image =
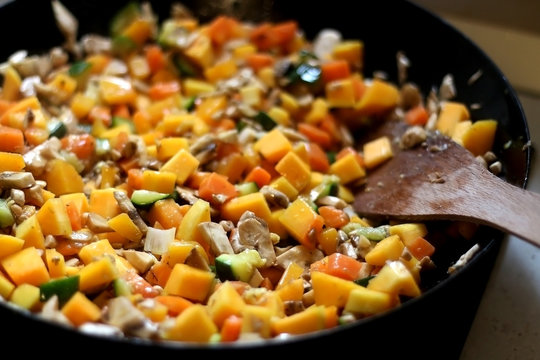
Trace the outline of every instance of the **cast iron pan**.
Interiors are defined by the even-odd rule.
[[[112,352],[125,358],[132,356],[290,356],[290,352],[304,356],[326,352],[340,356],[388,358],[393,355],[406,358],[457,359],[460,353],[498,252],[504,233],[481,227],[472,241],[454,239],[439,242],[434,260],[439,268],[423,281],[427,290],[422,296],[386,313],[334,329],[299,337],[261,343],[204,346],[173,343],[159,344],[129,339],[116,339],[85,335],[64,327],[51,324],[2,304],[0,310],[2,342],[11,349],[27,354],[31,352],[55,356],[107,356]],[[473,119],[493,118],[499,121],[495,151],[504,164],[503,177],[512,184],[525,188],[530,164],[531,148],[523,146],[530,138],[524,113],[514,91],[502,73],[486,55],[467,38],[436,16],[408,2],[400,1],[370,1],[353,3],[339,0],[325,2],[281,0],[267,1],[183,1],[204,21],[224,11],[252,21],[296,19],[310,40],[323,28],[338,28],[346,38],[363,40],[365,45],[365,77],[371,77],[374,71],[385,71],[391,81],[397,82],[396,53],[402,50],[411,61],[408,79],[416,83],[426,95],[432,87],[438,87],[445,74],[452,73],[457,89],[457,101],[481,104],[479,109],[470,111]],[[17,0],[0,7],[1,62],[18,49],[39,53],[61,43],[63,39],[55,24],[49,1],[29,1]],[[106,34],[111,16],[122,6],[121,2],[97,0],[62,1],[80,19],[79,34],[90,32]],[[465,268],[449,277],[445,270],[476,242],[483,248]],[[168,16],[171,1],[154,1],[153,8],[163,20]],[[445,228],[450,224],[442,223],[428,224],[431,233]],[[479,70],[484,74],[471,85],[466,84],[470,77]]]

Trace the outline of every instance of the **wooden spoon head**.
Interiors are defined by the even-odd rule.
[[[467,219],[468,210],[459,208],[461,201],[471,189],[471,184],[478,184],[477,179],[481,179],[487,172],[469,151],[440,133],[431,133],[423,144],[410,149],[400,149],[396,141],[392,141],[394,153],[393,158],[368,173],[366,185],[356,194],[354,207],[359,214],[372,218],[392,218],[410,220],[434,220],[443,219],[450,220]],[[398,138],[404,131],[403,124],[389,122],[377,133],[387,135],[394,139]]]

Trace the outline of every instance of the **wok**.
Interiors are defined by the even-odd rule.
[[[363,356],[452,359],[458,358],[500,247],[504,234],[489,228],[480,228],[472,240],[440,241],[434,260],[438,268],[424,283],[428,288],[421,297],[408,301],[391,311],[330,330],[286,339],[276,339],[262,343],[195,345],[173,343],[159,344],[140,340],[108,338],[83,334],[65,327],[49,323],[0,303],[0,316],[5,346],[25,354],[34,351],[41,354],[64,355],[69,345],[75,355],[100,356],[112,351],[123,356],[171,355],[178,356],[190,355],[203,356],[284,355],[291,351],[301,351],[303,356],[326,350]],[[469,104],[477,103],[481,106],[470,111],[473,119],[493,118],[499,121],[494,150],[503,164],[502,176],[515,186],[526,187],[532,149],[526,145],[530,138],[524,113],[513,89],[496,65],[471,41],[444,21],[414,4],[403,1],[382,1],[356,2],[352,11],[352,3],[339,0],[324,2],[275,0],[271,1],[184,1],[203,21],[225,11],[241,18],[255,21],[296,19],[310,40],[322,28],[338,28],[346,38],[363,39],[365,46],[364,75],[371,78],[374,71],[384,71],[392,82],[397,82],[396,52],[403,51],[411,62],[407,78],[418,85],[424,94],[439,86],[443,77],[449,73],[454,76],[457,92],[456,100]],[[0,59],[4,59],[17,50],[25,48],[36,54],[64,41],[56,26],[49,1],[18,1],[8,2],[0,8],[0,31],[3,35],[0,50]],[[63,0],[63,4],[79,19],[79,35],[91,32],[106,34],[111,16],[123,5],[119,2],[96,0]],[[475,243],[480,243],[481,250],[464,268],[450,276],[446,272],[447,268]],[[160,1],[151,4],[162,20],[168,15],[171,1]],[[470,86],[467,80],[480,69],[483,75]],[[446,228],[447,222],[428,224],[435,231]]]

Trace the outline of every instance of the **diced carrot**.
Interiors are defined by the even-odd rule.
[[[316,143],[310,142],[308,145],[308,154],[310,167],[313,171],[317,171],[321,172],[326,173],[330,167],[328,158],[326,154],[322,148]]]
[[[258,49],[264,51],[270,50],[275,44],[276,40],[273,33],[271,32],[272,26],[270,23],[262,23],[254,28],[251,32],[249,37],[251,42],[252,43],[257,46]]]
[[[337,142],[341,141],[342,137],[336,118],[330,113],[327,113],[323,118],[318,125],[320,129],[329,134],[332,139],[336,142]]]
[[[159,295],[155,297],[156,301],[166,306],[168,310],[168,314],[175,317],[181,313],[187,308],[194,303],[180,296],[170,295]]]
[[[29,127],[24,130],[24,136],[27,142],[32,146],[36,146],[42,143],[49,138],[49,134],[48,130],[37,127],[31,126],[33,127]]]
[[[237,20],[233,18],[226,16],[222,15],[214,19],[208,26],[207,33],[210,38],[214,44],[220,46],[222,45],[239,34],[239,24]]]
[[[152,129],[152,125],[150,116],[146,111],[140,110],[136,111],[133,115],[133,122],[137,133],[140,134],[145,134],[151,131]]]
[[[143,170],[135,168],[133,169],[128,170],[127,174],[128,174],[127,180],[127,184],[133,189],[137,190],[142,189]]]
[[[147,281],[141,276],[134,271],[127,271],[122,274],[122,278],[129,284],[131,289],[134,294],[139,294],[146,298],[153,298],[159,295],[159,291],[155,288]]]
[[[431,256],[435,251],[435,247],[428,241],[422,237],[417,237],[415,240],[408,242],[407,247],[413,256],[419,260],[426,256]]]
[[[131,113],[128,105],[126,104],[117,104],[112,107],[112,115],[124,118],[131,118]]]
[[[216,201],[215,195],[220,195],[224,197],[224,201],[219,200],[220,204],[221,203],[237,196],[238,194],[235,186],[228,180],[226,176],[214,172],[204,179],[203,179],[199,187],[199,197],[210,202],[215,203]]]
[[[72,152],[80,159],[87,159],[93,155],[95,147],[95,140],[93,136],[89,134],[71,134],[67,136],[61,138],[62,148]]]
[[[340,228],[349,223],[349,218],[347,214],[342,210],[336,208],[332,206],[322,206],[318,207],[319,213],[323,218],[325,223],[328,227]]]
[[[24,149],[24,136],[21,130],[5,126],[0,125],[0,151],[22,153]]]
[[[270,182],[272,177],[270,173],[263,168],[259,166],[256,166],[249,172],[245,179],[245,182],[256,182],[259,188],[263,187],[264,185],[268,185]]]
[[[271,66],[275,63],[275,59],[272,55],[265,53],[255,53],[253,54],[249,54],[246,58],[246,64],[250,67],[256,72],[260,70],[265,67]]]
[[[351,75],[349,63],[345,60],[332,60],[321,64],[321,74],[324,84],[335,80],[347,78]]]
[[[326,329],[336,327],[338,324],[338,318],[337,307],[335,306],[328,306],[326,307],[325,308],[325,327]]]
[[[66,204],[66,211],[68,215],[71,225],[73,231],[81,230],[82,226],[82,219],[81,215],[78,210],[76,205],[74,202],[70,202]]]
[[[146,59],[151,72],[155,73],[163,68],[166,64],[166,60],[163,51],[159,46],[155,45],[149,45],[145,50]]]
[[[357,260],[349,256],[336,252],[320,260],[313,263],[310,267],[310,271],[318,271],[347,280],[353,280],[357,279],[359,273],[363,266],[363,264]]]
[[[331,146],[332,142],[331,136],[326,132],[313,125],[306,123],[298,123],[298,131],[307,137],[311,141],[318,144],[323,148],[327,149]]]
[[[153,100],[161,100],[180,92],[180,83],[174,80],[173,81],[161,82],[156,83],[151,86],[148,92],[149,97]]]
[[[217,128],[218,131],[225,131],[234,129],[236,126],[236,125],[235,121],[229,118],[225,118],[220,120],[218,125]]]
[[[225,319],[222,327],[220,333],[222,342],[229,342],[236,341],[239,337],[241,332],[242,326],[242,317],[235,315],[230,315]]]
[[[198,189],[203,179],[210,175],[212,173],[205,171],[195,171],[188,179],[186,183],[187,186],[193,189]]]
[[[424,106],[420,104],[420,105],[410,109],[406,112],[404,116],[405,122],[410,125],[418,125],[422,126],[426,124],[429,118],[429,114]]]
[[[283,47],[288,44],[294,39],[298,29],[298,23],[295,21],[289,20],[291,21],[286,21],[278,23],[273,26],[271,30],[274,35],[275,43]]]
[[[3,99],[0,99],[0,118],[12,105],[13,107],[14,102]]]

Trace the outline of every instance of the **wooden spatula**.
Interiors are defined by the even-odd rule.
[[[510,184],[493,174],[478,162],[470,152],[447,137],[440,134],[431,134],[424,145],[405,150],[394,147],[394,157],[390,160],[368,173],[367,183],[356,195],[354,207],[363,216],[412,221],[443,220],[462,220],[490,226],[511,234],[540,247],[540,194],[530,192]],[[391,137],[399,136],[404,127],[390,124],[382,132]]]

